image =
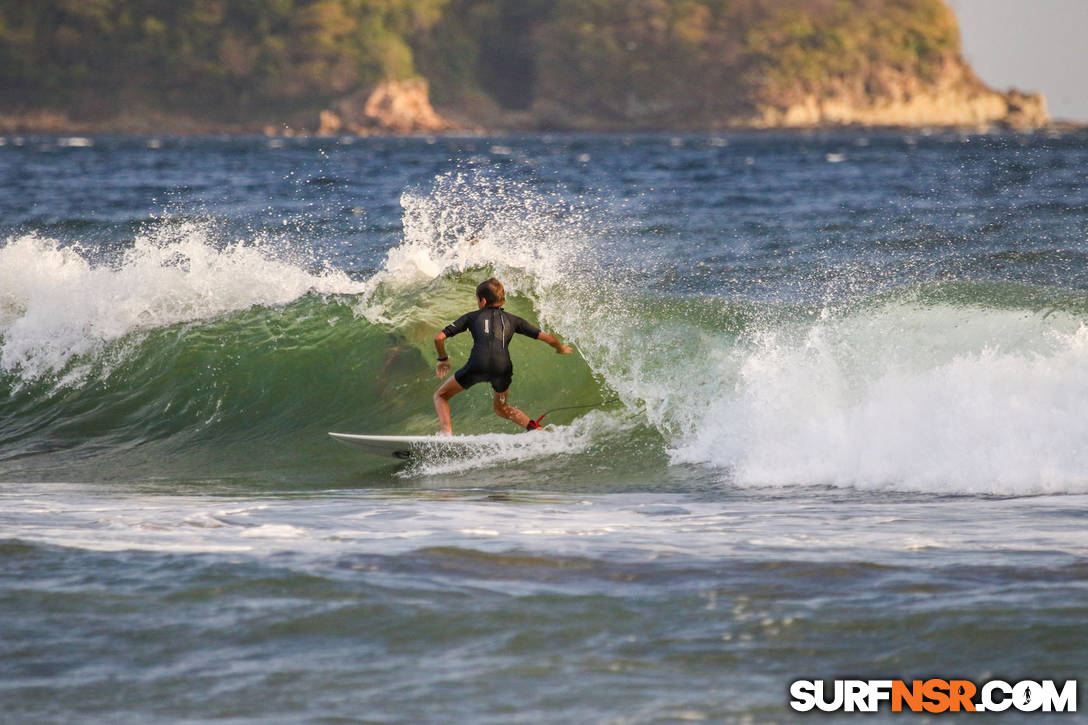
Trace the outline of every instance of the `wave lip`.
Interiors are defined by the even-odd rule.
[[[292,262],[279,260],[259,244],[215,245],[208,227],[197,223],[163,224],[137,239],[115,264],[92,260],[87,251],[32,234],[9,238],[0,250],[0,371],[17,375],[25,382],[65,368],[71,360],[100,353],[107,344],[130,334],[179,323],[205,319],[257,305],[283,305],[311,291],[322,293],[353,293],[362,289],[341,272],[328,270],[315,274]]]

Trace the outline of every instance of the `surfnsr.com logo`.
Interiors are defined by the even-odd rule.
[[[791,708],[804,713],[815,709],[826,712],[876,712],[886,705],[894,712],[1002,712],[1010,709],[1022,712],[1077,712],[1077,680],[1069,680],[1059,684],[1052,680],[1008,682],[995,679],[978,685],[968,680],[947,680],[934,678],[925,680],[838,680],[827,682],[820,680],[797,680],[790,684]]]

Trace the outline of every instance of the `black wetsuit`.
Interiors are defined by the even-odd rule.
[[[516,332],[534,339],[540,335],[540,329],[521,318],[506,312],[500,307],[485,307],[465,314],[442,330],[446,337],[451,337],[466,330],[470,331],[474,341],[473,347],[467,363],[455,373],[455,379],[464,389],[480,382],[490,382],[494,390],[499,393],[505,392],[511,384],[513,368],[508,349],[509,342]]]

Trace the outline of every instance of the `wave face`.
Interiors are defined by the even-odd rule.
[[[1088,296],[1074,289],[998,279],[938,279],[882,272],[860,283],[857,270],[844,272],[817,295],[734,294],[768,272],[760,260],[733,272],[741,282],[723,291],[722,277],[701,278],[714,256],[676,265],[665,247],[639,246],[634,230],[615,221],[627,212],[490,175],[462,171],[439,175],[432,185],[402,194],[402,234],[370,270],[350,274],[255,235],[226,241],[207,222],[160,221],[111,255],[39,233],[13,234],[0,249],[0,466],[4,476],[52,479],[259,476],[341,482],[344,471],[387,482],[397,470],[329,444],[324,431],[420,434],[433,431],[433,331],[473,306],[474,284],[493,273],[507,284],[510,308],[574,344],[579,355],[558,360],[546,346],[517,341],[513,400],[533,415],[564,404],[596,407],[553,414],[553,436],[531,439],[490,438],[461,459],[428,457],[399,476],[518,477],[547,488],[566,476],[585,482],[609,472],[648,488],[682,473],[702,485],[746,487],[843,486],[864,489],[1017,495],[1041,492],[1088,492],[1088,426],[1080,412],[1088,407]],[[462,433],[513,432],[491,415],[487,393],[476,389],[455,400],[455,426]],[[811,279],[824,274],[829,255],[822,253],[805,262]],[[468,352],[464,337],[449,343],[456,361]],[[828,294],[849,280],[851,294]]]

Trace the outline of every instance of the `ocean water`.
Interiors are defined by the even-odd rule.
[[[0,138],[0,719],[6,722],[469,723],[790,723],[812,718],[789,709],[789,683],[798,679],[1081,679],[1088,659],[1088,132],[1022,134],[773,134],[354,139]],[[371,457],[329,439],[327,431],[422,435],[436,430],[432,334],[474,305],[474,284],[494,273],[508,286],[508,308],[563,338],[577,353],[559,358],[547,346],[516,338],[511,401],[534,417],[551,409],[549,432],[512,436],[481,385],[453,399],[454,432],[479,436],[465,455],[431,453],[408,464]],[[984,720],[1085,722],[1083,714],[1027,715],[1010,712]],[[822,718],[878,722],[920,718],[887,712]],[[455,366],[467,356],[466,336],[448,343]]]

